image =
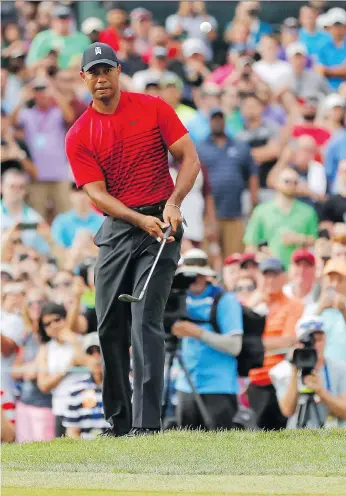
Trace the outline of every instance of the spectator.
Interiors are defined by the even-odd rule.
[[[244,230],[241,207],[241,197],[247,185],[250,191],[252,206],[257,204],[258,179],[255,165],[251,157],[249,147],[244,143],[227,137],[225,133],[225,117],[223,111],[219,108],[214,108],[210,113],[211,136],[200,143],[197,148],[201,162],[208,168],[212,191],[215,201],[217,217],[219,222],[222,249],[223,255],[243,251],[242,239]],[[232,195],[228,194],[232,190]]]
[[[69,7],[63,5],[59,5],[55,7],[53,14],[52,28],[38,33],[32,42],[28,54],[27,63],[29,67],[45,57],[51,50],[58,49],[58,57],[59,67],[67,69],[73,57],[77,55],[81,55],[85,49],[89,46],[90,42],[87,36],[77,31],[72,32],[72,14]]]
[[[289,271],[290,282],[283,287],[283,292],[287,297],[296,299],[303,303],[305,308],[305,315],[311,315],[309,311],[311,307],[315,302],[314,295],[314,287],[316,280],[316,264],[314,255],[309,250],[303,249],[297,249],[292,255],[292,262]]]
[[[288,46],[286,51],[287,59],[290,64],[292,71],[291,79],[289,86],[298,98],[303,98],[311,94],[316,95],[320,98],[329,94],[331,91],[328,81],[318,73],[312,70],[306,69],[306,63],[307,49],[302,43],[296,42]]]
[[[23,342],[25,334],[25,328],[23,319],[19,314],[23,306],[25,296],[24,287],[21,283],[11,282],[4,287],[2,293],[2,299],[0,320],[1,328],[1,385],[2,407],[5,408],[7,420],[14,424],[15,420],[15,391],[14,382],[11,373],[12,368],[15,360],[17,347],[21,346]]]
[[[185,125],[195,117],[197,111],[190,107],[181,103],[183,94],[183,84],[179,77],[174,74],[170,76],[163,76],[160,81],[161,97],[174,108],[179,118],[183,123]]]
[[[327,342],[326,347],[326,356],[332,360],[339,360],[346,361],[346,309],[345,305],[346,293],[346,261],[341,259],[332,259],[325,264],[321,295],[318,303],[317,312],[323,320],[325,328]]]
[[[319,428],[325,426],[328,422],[327,416],[330,414],[336,417],[339,426],[346,426],[346,364],[327,357],[325,352],[326,346],[326,340],[325,329],[320,319],[307,317],[299,322],[297,326],[297,336],[300,340],[309,336],[313,336],[314,342],[314,347],[317,353],[317,363],[313,371],[308,375],[302,378],[301,374],[298,370],[295,365],[286,362],[286,376],[284,381],[277,385],[277,394],[281,411],[286,416],[289,418],[288,426],[292,428],[297,427],[297,408],[299,404],[299,394],[307,388],[313,391],[318,397],[317,406],[318,418],[314,409],[311,405],[307,413],[307,428]]]
[[[339,86],[344,80],[346,76],[346,49],[345,45],[346,13],[344,9],[340,8],[333,8],[328,11],[327,16],[327,21],[329,28],[329,32],[330,36],[322,46],[321,45],[317,52],[318,69],[322,75],[326,77],[330,85],[333,89],[337,90]]]
[[[275,101],[273,93],[267,83],[260,81],[258,81],[256,85],[256,94],[259,99],[262,103],[264,107],[264,110],[262,114],[263,121],[269,121],[277,124],[281,127],[285,125],[286,121],[286,113],[283,107]]]
[[[34,163],[38,170],[38,182],[30,185],[30,204],[44,216],[47,214],[48,201],[54,202],[54,207],[58,213],[68,209],[68,192],[70,188],[70,173],[64,149],[66,123],[71,124],[74,120],[75,116],[71,106],[52,84],[45,79],[35,79],[32,84],[24,89],[19,102],[12,115],[14,123],[23,128],[25,139]],[[33,97],[35,105],[30,108],[26,105]]]
[[[179,6],[177,14],[174,14],[167,17],[166,22],[166,31],[175,39],[183,34],[188,38],[201,38],[207,48],[207,53],[206,57],[208,61],[212,59],[212,51],[211,42],[217,38],[217,20],[212,16],[208,15],[206,9],[206,5],[204,1],[198,1],[188,2],[181,0]],[[201,31],[200,27],[201,23],[206,21],[209,22],[212,28],[210,32],[206,34]]]
[[[346,223],[346,159],[340,162],[339,169],[338,173],[340,178],[339,185],[339,194],[334,195],[330,196],[323,206],[321,216],[321,220],[331,230],[332,223],[340,222],[341,224],[342,222]]]
[[[174,73],[167,70],[168,62],[168,55],[166,47],[157,46],[153,48],[151,61],[150,59],[148,69],[142,70],[135,73],[132,79],[133,86],[136,91],[143,92],[147,84],[155,80],[159,81],[163,77],[174,77]]]
[[[9,119],[5,111],[2,108],[1,113],[1,174],[10,169],[17,169],[26,172],[31,178],[35,179],[37,176],[37,170],[30,157],[30,153],[28,148],[23,140],[17,139],[14,136],[13,130],[9,124]]]
[[[72,295],[73,278],[73,274],[71,271],[64,269],[66,270],[61,270],[55,273],[51,280],[50,284],[54,291],[54,301],[59,304],[63,304],[70,299]]]
[[[336,93],[334,93],[327,96],[323,103],[324,117],[324,124],[327,129],[333,134],[343,130],[344,126],[343,126],[345,118],[346,106],[346,99]]]
[[[197,391],[201,396],[210,415],[213,429],[220,428],[229,429],[233,427],[233,418],[237,410],[238,376],[236,358],[241,351],[243,330],[241,306],[234,295],[226,292],[219,300],[217,310],[217,322],[220,329],[219,334],[210,323],[198,324],[187,321],[179,321],[174,324],[172,331],[177,337],[182,338],[182,357],[195,385]],[[207,255],[203,251],[194,249],[186,253],[184,257],[184,265],[180,270],[186,273],[192,272],[197,275],[196,282],[190,286],[187,298],[187,314],[189,319],[205,321],[205,316],[209,315],[213,300],[222,289],[207,282],[209,278],[216,275],[208,265]],[[199,412],[189,385],[183,373],[177,379],[176,388],[179,392],[177,414],[179,427],[188,427],[197,429],[206,427],[204,421]]]
[[[289,64],[285,61],[279,60],[278,56],[279,54],[277,41],[272,37],[268,35],[264,35],[259,44],[259,52],[261,56],[261,60],[253,64],[253,69],[258,76],[267,83],[268,83],[272,90],[276,92],[282,89],[286,83],[288,79],[290,79],[292,75],[292,70]]]
[[[93,332],[85,337],[83,343],[84,352],[93,359],[93,365],[90,373],[82,380],[72,385],[69,394],[67,401],[67,407],[63,421],[63,425],[66,429],[66,436],[75,439],[92,439],[105,432],[109,425],[104,416],[102,401],[102,371],[100,347],[99,339],[97,333]]]
[[[131,11],[130,15],[131,27],[135,33],[136,38],[135,45],[135,50],[139,55],[143,55],[150,47],[149,40],[149,35],[150,29],[152,25],[152,15],[150,11],[142,7],[138,7]]]
[[[279,49],[279,56],[280,60],[287,61],[288,50],[289,46],[297,43],[299,35],[299,21],[295,18],[291,17],[284,20],[283,24],[281,26],[281,45]],[[307,55],[307,50],[305,53],[305,67],[309,69],[313,64],[311,57]]]
[[[278,139],[278,125],[271,121],[263,119],[264,106],[261,100],[254,94],[248,94],[241,100],[241,112],[245,122],[245,129],[237,135],[238,139],[245,142],[250,146],[252,155],[254,160],[259,166],[259,181],[261,189],[261,200],[263,201],[268,198],[267,192],[265,190],[267,186],[266,182],[267,176],[270,170],[275,163],[280,151]],[[271,192],[268,197],[272,197]]]
[[[250,303],[253,293],[257,289],[257,284],[256,280],[251,277],[245,276],[240,276],[238,279],[234,288],[234,291],[238,299],[242,305],[246,306]]]
[[[95,212],[91,207],[90,201],[86,194],[81,190],[74,186],[70,194],[70,202],[73,209],[55,217],[52,226],[52,235],[54,240],[60,245],[69,248],[73,243],[75,236],[79,229],[87,230],[92,234],[96,234],[102,224],[104,219],[103,216]]]
[[[178,45],[170,40],[170,38],[163,25],[154,24],[150,29],[149,35],[149,39],[150,47],[147,52],[143,54],[142,58],[144,62],[148,62],[152,55],[152,48],[156,46],[161,46],[167,48],[167,53],[168,59],[175,59],[178,54]]]
[[[313,56],[317,55],[320,46],[324,44],[328,39],[328,34],[318,29],[316,23],[318,16],[318,10],[310,5],[305,5],[300,8],[299,20],[300,22],[299,37],[299,41],[306,47],[308,54]]]
[[[264,332],[262,338],[266,353],[262,368],[250,370],[249,377],[251,382],[247,392],[251,408],[256,412],[258,428],[269,430],[277,430],[285,427],[287,419],[281,414],[274,389],[269,375],[270,369],[282,361],[284,354],[273,354],[273,351],[291,347],[296,343],[295,328],[296,324],[303,312],[303,305],[297,300],[291,299],[283,294],[283,287],[285,279],[283,266],[279,259],[269,258],[260,264],[260,274],[258,286],[258,290],[253,296],[249,304],[253,310],[267,313]]]
[[[333,193],[338,193],[338,187],[339,187],[337,179],[338,177],[338,170],[339,162],[346,159],[346,130],[345,126],[346,122],[346,116],[345,114],[344,128],[336,132],[331,138],[327,144],[325,150],[325,163],[326,173],[329,184],[329,191]]]
[[[103,32],[104,28],[104,24],[103,23],[99,18],[95,17],[90,17],[86,19],[82,22],[81,28],[81,32],[89,38],[90,42],[90,43],[94,43],[98,41],[102,41],[100,39],[100,33]]]
[[[11,52],[6,60],[4,68],[2,72],[6,74],[5,79],[2,84],[4,85],[3,94],[3,100],[2,104],[5,110],[9,113],[13,111],[18,102],[18,94],[30,78],[30,74],[28,69],[25,65],[26,50],[22,48],[17,48]]]
[[[244,240],[246,245],[247,251],[255,251],[258,244],[263,240],[267,241],[270,252],[280,259],[286,268],[289,266],[291,256],[295,249],[302,246],[313,246],[317,233],[318,220],[317,216],[313,208],[295,199],[299,182],[299,176],[294,170],[287,168],[282,170],[275,185],[276,193],[274,200],[257,206],[252,215],[248,224]]]
[[[255,253],[252,253],[249,252],[242,254],[240,260],[240,274],[242,277],[246,277],[251,278],[257,281],[259,273],[259,264],[258,260],[259,256]]]
[[[123,31],[121,36],[119,40],[119,49],[117,53],[118,58],[120,59],[123,73],[131,77],[136,73],[144,70],[149,67],[135,51],[135,35],[131,28],[128,28]]]
[[[235,136],[244,129],[243,117],[240,111],[240,101],[238,92],[236,87],[229,85],[222,92],[220,101],[221,107],[225,114],[226,124],[226,129],[232,130],[232,135]]]
[[[111,9],[107,14],[107,19],[109,26],[100,33],[99,38],[95,40],[110,45],[117,52],[119,48],[119,41],[122,34],[127,25],[128,16],[125,10],[119,6],[117,8]]]
[[[240,276],[240,264],[241,256],[238,252],[225,258],[223,266],[223,281],[225,289],[229,292],[234,292],[234,289]]]
[[[51,408],[51,395],[41,393],[37,386],[37,366],[36,361],[40,343],[38,332],[39,319],[42,306],[46,300],[46,295],[41,291],[34,288],[26,298],[23,315],[24,315],[27,333],[24,340],[23,345],[20,349],[13,366],[12,376],[16,381],[20,381],[20,394],[17,405],[16,416],[17,421],[16,432],[16,440],[20,443],[24,442],[47,441],[54,438],[55,430],[55,420]]]
[[[260,1],[239,1],[237,5],[233,21],[226,26],[224,37],[226,43],[231,43],[234,41],[235,31],[239,25],[245,26],[247,29],[247,35],[246,42],[247,46],[254,48],[257,46],[263,36],[267,34],[271,34],[273,29],[271,25],[265,22],[260,19]]]
[[[55,77],[55,85],[60,94],[62,94],[72,110],[74,115],[74,120],[77,120],[87,109],[87,104],[79,98],[79,97],[74,86],[74,81],[73,76],[70,70],[59,70]],[[66,127],[69,128],[71,123],[66,125]]]

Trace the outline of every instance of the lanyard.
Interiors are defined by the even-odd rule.
[[[327,365],[325,362],[324,369],[326,381],[326,384],[328,392],[332,393],[331,392],[331,386],[329,374]]]

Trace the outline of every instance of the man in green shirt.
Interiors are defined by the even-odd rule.
[[[54,50],[58,52],[58,63],[60,68],[64,69],[68,68],[71,60],[77,55],[81,55],[90,44],[89,38],[80,32],[76,31],[72,31],[72,27],[71,10],[66,6],[59,5],[54,10],[51,29],[43,31],[37,34],[33,40],[30,47],[27,59],[27,65],[30,66],[47,56],[50,51]]]
[[[288,268],[293,251],[299,247],[304,246],[312,246],[317,236],[318,226],[318,218],[314,209],[310,206],[295,199],[296,191],[299,181],[299,176],[293,169],[285,168],[281,172],[278,178],[275,197],[273,201],[264,203],[256,207],[249,221],[245,235],[244,242],[248,251],[255,251],[259,243],[263,241],[267,241],[269,250],[282,261],[286,268]]]

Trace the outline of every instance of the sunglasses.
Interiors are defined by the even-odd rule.
[[[42,322],[42,324],[45,329],[51,326],[52,323],[57,323],[64,319],[63,318],[62,316],[58,316],[53,319],[52,319],[48,322]]]
[[[299,183],[299,181],[291,179],[284,179],[283,182],[285,184],[289,185],[289,184],[297,186]]]
[[[92,345],[94,346],[89,347],[86,352],[88,355],[92,355],[96,353],[99,354],[100,354],[100,347],[96,345]]]
[[[72,285],[72,281],[61,281],[63,282],[55,283],[51,286],[56,289],[59,288],[67,288],[71,286]]]
[[[253,285],[246,285],[242,286],[239,286],[235,287],[234,291],[235,293],[246,292],[251,292],[255,291],[256,287]]]

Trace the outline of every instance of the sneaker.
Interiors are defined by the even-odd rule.
[[[126,437],[130,437],[145,436],[156,434],[161,432],[160,429],[140,428],[132,428],[128,434],[127,433]]]

